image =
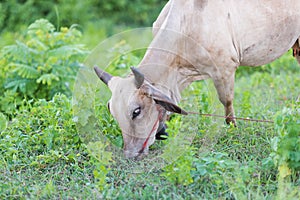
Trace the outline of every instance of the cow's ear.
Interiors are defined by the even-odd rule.
[[[162,92],[156,88],[147,84],[144,84],[141,89],[145,95],[146,95],[152,98],[155,102],[163,107],[168,111],[184,115],[187,115],[188,113],[174,103],[173,102],[169,97]]]
[[[185,115],[189,114],[184,110],[178,106],[173,103],[170,102],[164,99],[157,98],[153,97],[154,101],[158,104],[162,106],[168,111],[184,115]]]

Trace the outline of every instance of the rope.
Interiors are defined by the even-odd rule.
[[[274,121],[270,120],[266,120],[252,119],[248,118],[236,117],[231,117],[231,118],[239,120],[248,121],[258,122],[265,123],[274,123]],[[196,112],[188,112],[188,114],[192,114],[204,116],[209,117],[215,117],[222,118],[226,119],[228,117],[226,116],[219,115],[213,114],[207,114]]]

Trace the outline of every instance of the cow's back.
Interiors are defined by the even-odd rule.
[[[194,63],[199,63],[199,67],[206,65],[242,65],[255,66],[267,63],[277,58],[289,49],[300,35],[300,0],[289,0],[285,1],[279,0],[252,0],[254,1],[238,0],[173,0],[169,2],[168,9],[165,9],[164,18],[160,23],[162,29],[174,30],[184,36],[176,38],[179,41],[188,37],[195,41],[194,48],[182,48],[177,45],[177,54],[193,55],[190,59]],[[209,63],[207,59],[211,60]]]

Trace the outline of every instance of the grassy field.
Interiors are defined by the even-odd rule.
[[[157,142],[151,148],[150,155],[145,160],[137,162],[125,160],[117,153],[109,152],[112,145],[121,152],[122,140],[119,128],[107,112],[105,103],[98,105],[97,110],[98,124],[105,133],[111,144],[100,143],[88,144],[83,141],[76,127],[71,99],[62,94],[56,94],[51,101],[25,99],[21,104],[13,117],[0,116],[2,125],[0,139],[0,199],[7,199],[192,199],[284,199],[300,199],[300,173],[289,166],[281,165],[276,156],[275,139],[280,133],[281,122],[277,118],[289,116],[285,111],[290,108],[290,113],[296,113],[295,124],[299,122],[299,111],[300,79],[300,68],[289,52],[280,59],[268,65],[258,68],[251,68],[243,67],[239,68],[236,76],[235,95],[235,103],[236,116],[246,118],[274,120],[274,123],[261,123],[244,121],[240,120],[237,127],[224,125],[224,119],[194,115],[184,116],[174,115],[168,123],[170,137],[167,141]],[[189,111],[198,111],[204,113],[223,114],[223,107],[218,100],[212,81],[208,80],[194,83],[183,93],[182,107]],[[151,158],[162,153],[168,164],[151,166],[156,160]],[[121,61],[126,65],[134,58],[129,56]],[[88,42],[88,37],[84,37],[83,41],[91,46],[93,42]],[[169,159],[170,155],[177,155],[176,159]],[[187,142],[182,149],[182,140]],[[133,59],[140,60],[140,55]]]

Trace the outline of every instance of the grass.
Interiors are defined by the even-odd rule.
[[[92,172],[90,171],[88,167],[83,169],[75,166],[71,166],[66,163],[62,162],[58,162],[54,165],[46,166],[45,168],[36,170],[38,169],[36,167],[26,166],[24,169],[16,171],[10,171],[7,169],[2,173],[1,184],[2,188],[1,194],[2,198],[7,199],[29,199],[52,198],[56,198],[71,199],[75,197],[79,199],[90,199],[96,196],[101,196],[99,192],[94,188],[88,185],[93,182]]]
[[[0,199],[157,199],[279,199],[285,195],[289,199],[295,199],[299,198],[300,177],[299,172],[295,172],[285,184],[279,184],[278,170],[270,156],[272,152],[271,143],[272,138],[277,134],[273,124],[242,121],[238,121],[238,127],[224,125],[224,119],[191,115],[185,117],[174,115],[168,125],[168,131],[172,137],[165,142],[157,142],[151,149],[151,153],[156,154],[161,148],[166,153],[174,153],[181,150],[176,144],[176,138],[189,140],[193,137],[192,144],[185,146],[186,151],[182,151],[178,159],[166,166],[151,168],[151,155],[142,162],[127,161],[122,159],[117,155],[113,155],[113,162],[106,163],[104,168],[103,161],[95,159],[90,153],[86,144],[78,141],[70,101],[59,94],[55,99],[50,102],[42,101],[33,105],[26,99],[22,108],[8,124],[8,128],[0,133]],[[273,120],[275,115],[285,107],[294,104],[300,93],[300,68],[292,59],[290,55],[287,55],[270,65],[259,68],[240,68],[237,74],[235,89],[235,108],[237,117],[244,117]],[[181,106],[188,110],[198,110],[205,113],[223,114],[223,107],[218,100],[212,81],[208,80],[194,83],[184,92]],[[114,133],[110,137],[118,147],[122,145],[119,129],[109,116],[106,112],[105,105],[101,105],[98,112],[101,126],[106,126],[107,133]],[[104,173],[97,176],[95,172]],[[91,34],[98,31],[90,30]],[[139,170],[144,168],[148,170]]]

